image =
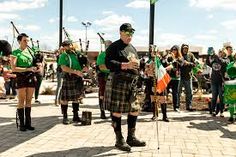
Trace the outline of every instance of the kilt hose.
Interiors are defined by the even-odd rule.
[[[107,76],[103,75],[105,76],[99,76],[98,74],[98,81],[99,93],[99,97],[102,96],[104,96],[105,88],[106,84]]]
[[[107,80],[105,90],[104,99],[105,109],[110,111],[113,112],[123,113],[134,112],[140,111],[141,107],[139,102],[137,100],[133,102],[130,102],[131,90],[131,84],[132,80],[130,81],[128,81],[121,78],[123,77],[117,77],[117,79],[114,79],[115,77],[114,73],[110,73]]]
[[[78,100],[81,96],[83,93],[83,82],[82,78],[77,76],[72,75],[68,77],[63,77],[62,80],[62,86],[59,92],[60,92],[59,96],[59,100],[66,101],[78,101]]]

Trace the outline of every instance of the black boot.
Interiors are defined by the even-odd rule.
[[[25,122],[25,126],[27,130],[35,130],[35,128],[31,126],[31,107],[26,107],[25,110],[25,118],[26,118]]]
[[[99,99],[99,105],[101,113],[100,118],[102,119],[106,119],[105,110],[104,112],[103,104],[103,100],[101,99]]]
[[[118,117],[112,116],[112,126],[113,126],[116,137],[116,140],[115,147],[123,151],[130,151],[131,149],[131,148],[125,141],[123,135],[122,137],[121,126],[121,117]]]
[[[156,104],[154,103],[156,102],[152,102],[152,107],[153,117],[150,119],[155,120],[158,118],[158,109]]]
[[[143,147],[141,146],[146,146],[146,143],[144,141],[140,141],[140,140],[136,138],[135,133],[135,129],[137,118],[137,116],[129,115],[128,116],[128,120],[127,118],[128,126],[128,134],[127,139],[126,141],[128,145],[132,147],[132,146]]]
[[[19,125],[20,131],[26,131],[25,125],[24,122],[24,108],[18,108],[17,110],[19,119],[20,121],[20,127]]]
[[[163,121],[168,122],[169,122],[169,119],[167,117],[167,105],[168,104],[164,103],[162,104],[161,105],[161,109],[163,116]]]
[[[73,114],[73,122],[76,123],[81,122],[81,120],[78,113],[79,109],[79,103],[72,103],[73,112],[72,110]]]
[[[69,120],[68,119],[67,113],[68,105],[61,105],[61,109],[63,116],[63,124],[66,124],[64,125],[70,124]]]

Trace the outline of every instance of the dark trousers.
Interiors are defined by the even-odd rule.
[[[213,83],[211,84],[212,92],[212,96],[211,107],[211,111],[213,112],[217,112],[218,114],[219,110],[222,114],[224,109],[223,96],[223,88],[222,83]],[[217,99],[219,95],[220,102],[217,106]]]
[[[43,79],[43,76],[41,75],[36,75],[37,83],[36,81],[35,90],[35,99],[38,99],[39,94],[39,90]]]
[[[5,82],[4,86],[5,84],[6,94],[6,95],[10,95],[12,90],[12,95],[16,96],[17,95],[16,90],[16,86],[15,79],[10,79],[10,81]]]
[[[173,107],[174,109],[179,108],[178,101],[177,103],[178,99],[178,90],[179,82],[181,81],[177,80],[170,80],[172,81],[168,84],[170,85],[167,87],[172,89],[172,99]]]

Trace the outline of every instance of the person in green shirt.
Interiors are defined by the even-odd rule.
[[[61,51],[62,51],[61,55],[59,56],[58,65],[60,65],[63,72],[62,85],[60,89],[59,90],[59,98],[61,106],[61,108],[63,116],[63,124],[69,124],[70,122],[68,119],[67,113],[68,107],[68,101],[72,101],[73,115],[73,121],[75,125],[79,122],[81,121],[78,114],[79,106],[79,99],[80,97],[83,93],[83,74],[82,70],[83,70],[78,60],[77,54],[74,50],[71,41],[64,41],[60,50]]]
[[[226,70],[228,71],[226,71],[228,75],[231,80],[236,80],[236,54],[233,55],[235,56],[232,55],[234,59],[234,61],[233,61],[227,65],[227,69]],[[235,112],[235,108],[236,104],[229,104],[229,105],[228,109],[229,107],[230,116],[228,120],[229,122],[233,123],[234,121],[234,115],[236,111]],[[225,98],[229,96],[230,94],[231,98],[232,99],[233,99],[233,95],[235,95],[235,93],[233,91],[232,89],[232,91],[233,93],[228,94],[228,93],[226,94],[225,92]]]
[[[29,40],[28,35],[24,33],[22,33],[18,35],[17,40],[20,46],[20,47],[12,52],[11,59],[11,65],[12,71],[16,73],[16,78],[17,90],[18,98],[17,111],[20,122],[20,131],[32,130],[36,129],[35,128],[31,126],[31,102],[35,88],[36,79],[34,73],[37,72],[37,68],[33,66],[33,54],[32,50],[28,48],[28,44]],[[25,120],[24,122],[24,118],[25,116]]]
[[[110,71],[107,68],[105,64],[105,61],[106,53],[107,52],[103,51],[98,55],[97,60],[96,62],[98,71],[97,74],[98,79],[99,93],[99,105],[101,113],[100,118],[102,119],[106,119],[104,108],[104,106],[103,102],[105,89],[106,81]],[[104,42],[105,48],[107,48],[112,42],[109,40],[108,40]]]

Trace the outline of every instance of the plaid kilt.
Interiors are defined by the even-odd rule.
[[[136,100],[132,102],[130,102],[130,93],[132,92],[130,86],[132,81],[123,80],[122,78],[121,78],[114,80],[114,73],[110,73],[112,74],[109,74],[106,84],[104,98],[104,108],[112,112],[117,112],[121,113],[134,112],[140,111],[141,107],[139,102]]]
[[[59,99],[59,100],[66,101],[77,101],[83,93],[83,81],[81,77],[70,75],[72,76],[67,77],[63,77],[62,80],[62,86],[60,90]]]

